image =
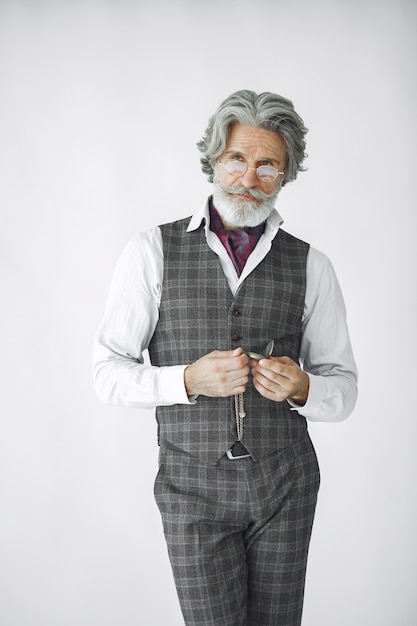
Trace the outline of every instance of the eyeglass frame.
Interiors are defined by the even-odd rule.
[[[266,165],[262,165],[255,168],[249,167],[245,162],[241,161],[237,161],[234,159],[230,159],[225,163],[221,163],[220,158],[216,161],[225,167],[227,166],[227,164],[234,161],[245,165],[245,169],[241,173],[236,175],[238,177],[244,176],[248,170],[252,170],[256,172],[258,178],[263,182],[272,182],[276,181],[279,176],[281,175],[285,176],[285,171],[278,171],[274,166]],[[276,171],[276,176],[270,180],[264,180],[259,176],[258,171],[261,167],[268,167]],[[234,176],[235,175],[230,172],[226,170],[229,175]]]

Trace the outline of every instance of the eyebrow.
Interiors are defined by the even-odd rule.
[[[223,153],[226,155],[237,155],[242,157],[246,159],[247,157],[248,156],[243,153],[242,153],[238,150],[228,150]],[[278,160],[269,156],[264,156],[266,157],[262,157],[257,161],[269,161],[278,165],[281,165],[281,161]]]

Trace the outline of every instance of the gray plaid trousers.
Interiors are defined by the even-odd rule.
[[[182,451],[161,448],[159,469],[155,483],[155,498],[161,513],[168,550],[185,624],[189,626],[299,626],[301,622],[307,557],[320,479],[316,455],[308,434],[300,441],[259,461],[250,458],[231,461],[224,455],[217,464],[206,463]]]

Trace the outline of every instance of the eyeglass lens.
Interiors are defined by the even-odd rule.
[[[237,176],[241,176],[245,173],[247,169],[247,165],[243,162],[234,160],[226,161],[225,168],[229,174]],[[264,181],[271,181],[276,179],[278,175],[278,171],[274,167],[266,165],[262,165],[257,168],[256,171],[259,178]]]

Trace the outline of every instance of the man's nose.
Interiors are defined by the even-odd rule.
[[[241,176],[240,181],[243,186],[247,188],[256,187],[258,187],[260,182],[255,168],[248,168],[245,173]]]

